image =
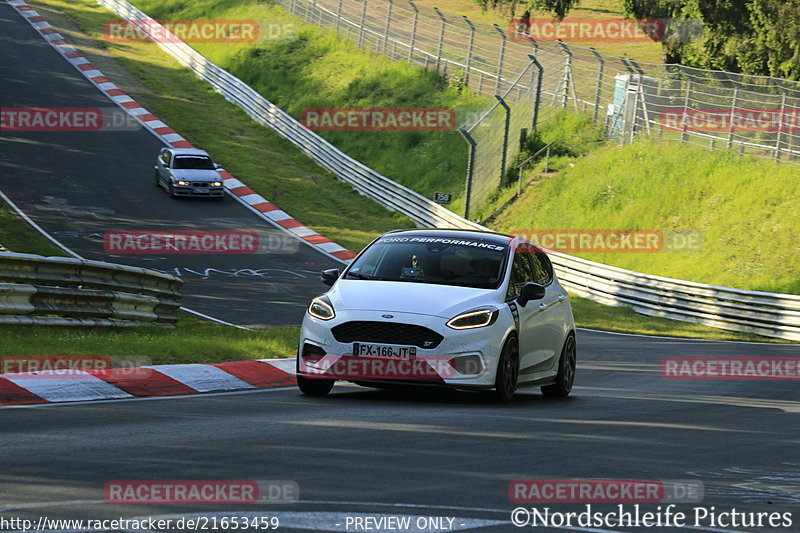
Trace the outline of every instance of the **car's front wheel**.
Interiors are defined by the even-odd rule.
[[[317,397],[326,396],[332,389],[336,380],[328,379],[313,379],[305,378],[299,375],[297,377],[297,383],[300,390],[305,395]]]
[[[496,373],[495,388],[491,391],[489,396],[493,399],[504,403],[510,401],[514,395],[517,389],[519,372],[519,348],[517,336],[513,335],[506,340],[502,350]]]
[[[559,363],[559,367],[555,383],[540,388],[544,396],[553,397],[567,397],[570,393],[573,386],[576,368],[576,345],[574,333],[570,333],[565,341],[562,351]]]

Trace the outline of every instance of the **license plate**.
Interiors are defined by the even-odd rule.
[[[198,188],[194,188],[193,191],[194,193],[199,194],[205,194],[209,192],[208,189]]]
[[[353,355],[357,356],[376,357],[382,357],[404,359],[412,359],[416,357],[417,353],[417,348],[415,347],[358,343],[354,343],[353,348]]]

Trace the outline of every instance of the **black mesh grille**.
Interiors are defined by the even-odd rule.
[[[411,324],[363,321],[351,321],[336,326],[331,330],[336,340],[341,343],[362,342],[403,345],[411,345],[426,349],[436,348],[443,339],[442,335],[425,327]]]

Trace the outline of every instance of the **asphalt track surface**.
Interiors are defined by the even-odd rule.
[[[793,512],[791,528],[713,526],[706,518],[698,528],[560,528],[552,531],[800,531],[800,396],[797,381],[678,381],[662,379],[658,363],[666,356],[800,356],[799,347],[651,338],[579,331],[577,386],[569,400],[547,400],[535,390],[522,392],[509,406],[486,403],[475,394],[373,390],[338,384],[329,398],[306,398],[293,388],[187,397],[38,406],[0,410],[0,531],[19,530],[1,519],[108,519],[166,515],[279,517],[282,531],[381,531],[346,527],[348,516],[454,517],[452,530],[514,531],[507,489],[510,480],[538,478],[597,478],[700,481],[706,489],[702,504],[678,504],[691,520],[694,506],[715,507],[715,511]],[[226,226],[223,220],[254,226],[262,223],[230,199],[222,203],[172,202],[150,184],[150,160],[160,145],[145,132],[118,134],[0,134],[0,187],[47,230],[84,235],[113,228]],[[5,105],[105,105],[101,97],[4,4],[0,2],[0,96]],[[188,306],[245,324],[297,323],[293,315],[320,286],[312,275],[303,278],[187,280]],[[242,505],[117,505],[104,503],[102,488],[109,480],[291,480],[301,488],[298,503]],[[240,257],[169,257],[130,263],[197,269],[211,260],[221,268],[275,268],[312,271],[336,264],[311,250],[287,257],[270,256],[255,265]],[[89,258],[106,258],[99,243],[61,233],[61,240]],[[585,510],[584,503],[536,504],[560,512]],[[613,505],[596,504],[593,510],[613,510]],[[643,510],[655,510],[657,504],[642,504]],[[282,288],[269,293],[270,283]]]

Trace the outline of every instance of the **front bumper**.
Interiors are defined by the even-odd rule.
[[[298,358],[298,374],[304,376],[319,375],[320,351],[326,355],[327,364],[331,364],[338,359],[351,362],[358,358],[353,356],[354,342],[338,342],[331,329],[346,322],[357,321],[410,324],[426,327],[442,335],[443,339],[436,348],[428,349],[417,346],[416,361],[426,361],[437,373],[420,380],[416,374],[406,381],[396,374],[392,379],[382,379],[376,375],[367,380],[362,373],[355,378],[345,377],[338,373],[337,378],[357,382],[384,383],[388,385],[408,384],[422,386],[440,386],[469,389],[485,389],[494,386],[497,366],[503,343],[513,324],[513,318],[507,309],[507,314],[502,312],[494,324],[488,327],[465,330],[453,330],[445,325],[448,319],[435,316],[388,311],[338,311],[334,319],[326,321],[318,319],[306,313],[301,330]],[[413,345],[398,339],[390,343],[374,343],[366,339],[359,342],[405,346]],[[387,320],[382,315],[390,313],[394,316]],[[400,361],[389,358],[379,358],[383,361]],[[388,368],[393,368],[392,363],[387,363]]]
[[[172,189],[175,196],[190,197],[200,198],[201,197],[214,197],[218,198],[224,196],[224,187],[222,186],[215,187],[207,186],[202,187],[173,185]]]

